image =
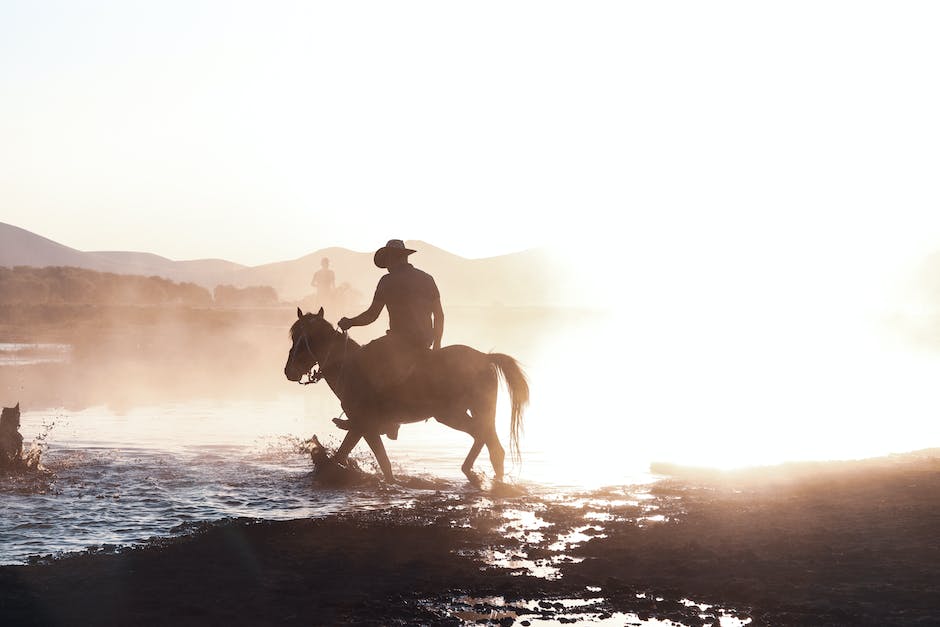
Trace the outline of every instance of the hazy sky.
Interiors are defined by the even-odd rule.
[[[653,255],[664,269],[694,266],[711,273],[754,264],[784,273],[830,259],[871,263],[940,247],[940,62],[940,6],[935,2],[391,2],[5,1],[0,4],[0,219],[80,249],[145,250],[177,259],[219,257],[250,264],[293,258],[331,244],[370,251],[389,238],[421,239],[471,258],[542,245],[557,246],[562,255],[598,255],[598,260],[639,263]]]
[[[912,364],[865,342],[888,289],[921,256],[940,247],[940,3],[933,1],[552,2],[347,1],[315,2],[0,0],[0,219],[83,250],[140,250],[178,259],[217,257],[251,265],[295,258],[329,245],[369,252],[390,238],[420,239],[470,258],[541,246],[555,247],[560,262],[570,261],[585,305],[612,304],[621,315],[612,331],[591,327],[582,344],[596,344],[599,360],[611,360],[610,338],[623,340],[615,383],[628,389],[631,416],[680,415],[712,437],[714,414],[702,419],[701,407],[719,407],[749,449],[747,426],[785,425],[773,437],[796,451],[810,432],[825,442],[860,442],[857,425],[869,425],[866,442],[887,442],[886,433],[934,434],[937,365]],[[907,430],[882,426],[884,418],[924,422]],[[583,410],[581,397],[571,395],[572,414]],[[571,354],[564,343],[553,357]]]

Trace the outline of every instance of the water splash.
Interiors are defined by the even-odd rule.
[[[49,438],[57,424],[58,416],[48,420],[44,418],[41,424],[39,432],[32,441],[28,450],[23,453],[23,460],[27,468],[38,470],[42,470],[41,461],[41,457],[49,449]]]
[[[350,487],[366,485],[376,485],[380,480],[375,474],[364,472],[354,458],[349,457],[341,463],[335,460],[335,451],[324,446],[314,434],[310,439],[302,442],[298,452],[309,454],[314,469],[313,473],[316,481],[322,485],[333,487]]]
[[[39,432],[30,444],[18,456],[0,470],[5,477],[37,475],[41,476],[47,473],[41,462],[42,456],[48,450],[49,444],[48,439],[56,424],[56,418],[48,420],[43,419]],[[33,484],[29,482],[20,482],[18,487],[21,491],[23,487]],[[35,482],[36,487],[42,486],[43,482]]]

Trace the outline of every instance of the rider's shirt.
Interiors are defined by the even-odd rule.
[[[427,348],[434,342],[432,314],[434,304],[440,297],[439,291],[433,278],[425,272],[408,263],[390,269],[379,281],[376,290],[376,297],[386,304],[389,316],[389,333],[401,336],[408,341]]]

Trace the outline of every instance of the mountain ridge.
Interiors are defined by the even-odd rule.
[[[271,285],[283,301],[298,301],[310,297],[314,289],[311,285],[312,274],[320,268],[321,259],[328,258],[335,273],[337,286],[345,286],[361,300],[368,298],[384,271],[374,266],[372,252],[359,252],[336,246],[316,250],[300,257],[253,266],[248,266],[217,258],[174,260],[149,252],[127,251],[81,251],[17,226],[0,222],[0,266],[71,266],[104,272],[158,276],[180,282],[190,282],[211,289],[224,284],[240,287]],[[557,291],[548,289],[549,256],[546,250],[535,248],[509,254],[473,259],[468,259],[421,240],[408,240],[405,245],[418,251],[411,259],[415,265],[430,272],[439,284],[444,302],[453,305],[478,305],[534,306],[557,305]]]

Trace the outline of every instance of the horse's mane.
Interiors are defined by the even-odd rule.
[[[299,334],[303,326],[303,320],[299,318],[292,324],[289,330],[289,336],[292,343],[296,342]]]
[[[332,324],[327,321],[323,318],[311,313],[306,313],[303,318],[298,318],[292,325],[289,330],[289,335],[292,343],[295,343],[304,329],[304,321],[312,322],[319,319],[323,325],[324,323],[330,332],[330,339],[341,333],[334,328]],[[361,346],[351,338],[347,338],[349,346],[357,348]]]

